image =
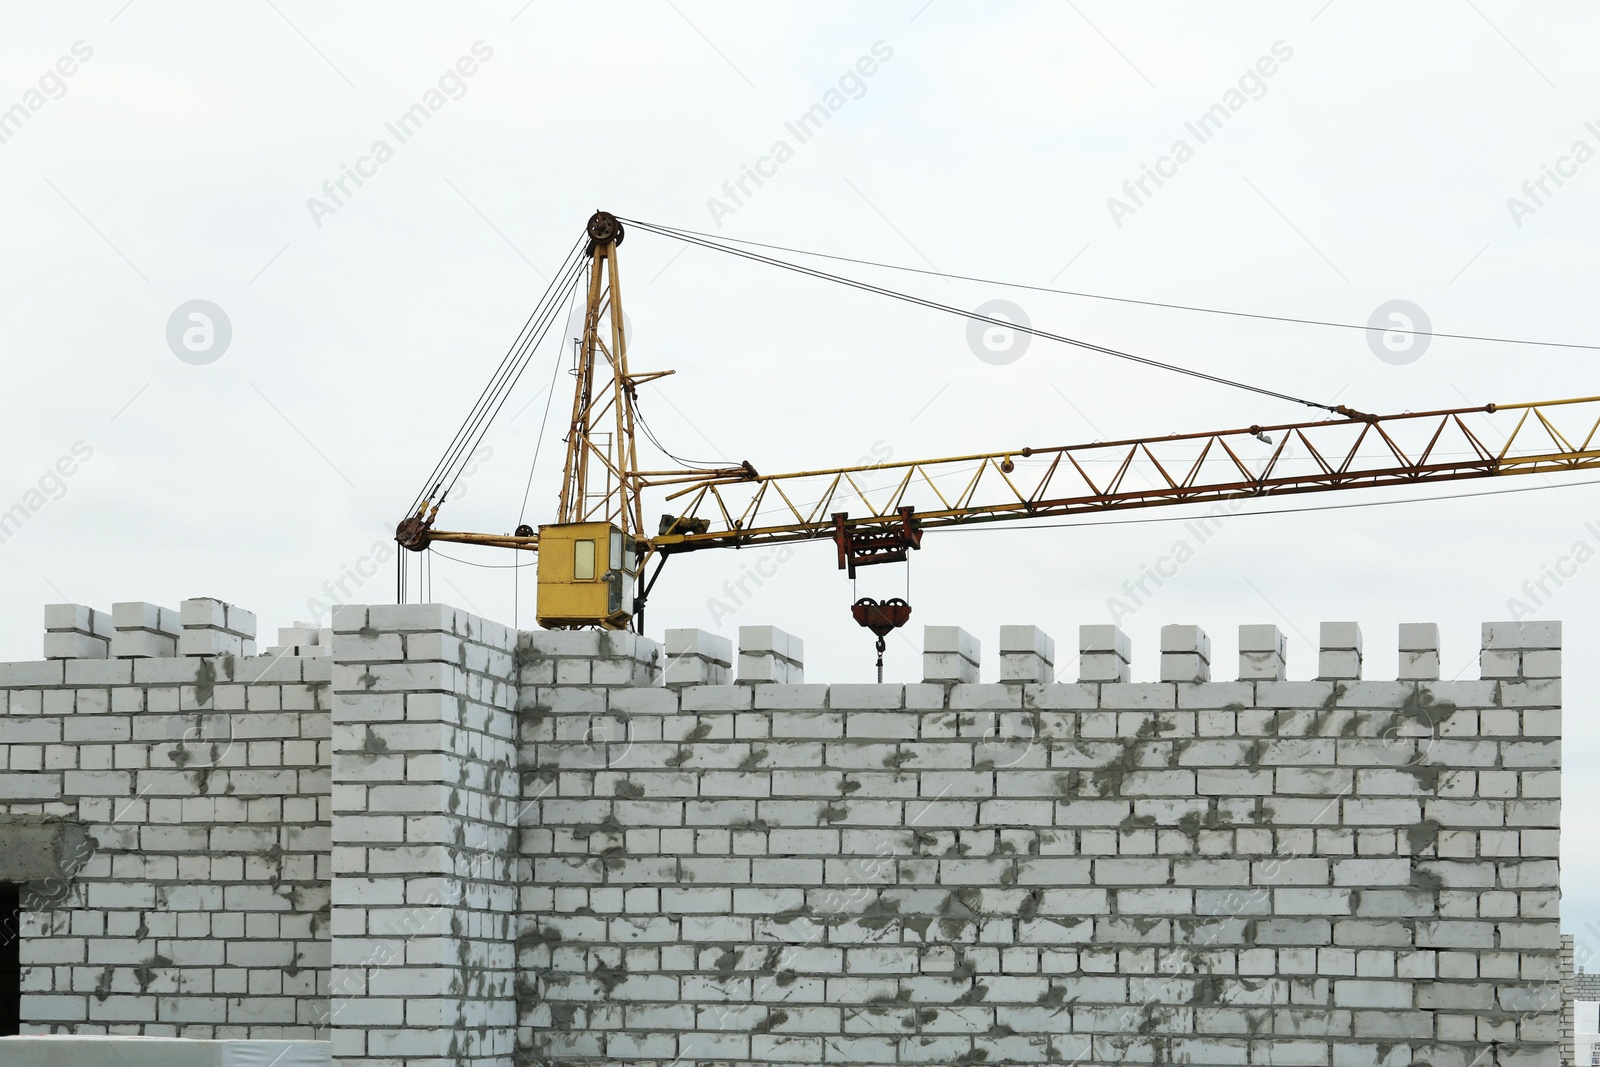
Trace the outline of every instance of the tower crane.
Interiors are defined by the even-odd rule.
[[[401,547],[420,553],[434,543],[475,544],[537,553],[536,621],[546,628],[641,629],[644,605],[667,558],[688,552],[809,541],[833,541],[838,568],[854,577],[858,568],[907,560],[928,533],[950,527],[1386,486],[1403,486],[1508,475],[1564,473],[1600,467],[1600,396],[1374,415],[1229,382],[1277,398],[1322,408],[1330,418],[1072,445],[1020,446],[1003,451],[782,473],[763,473],[747,461],[734,466],[641,467],[635,439],[640,429],[659,446],[638,408],[638,388],[674,372],[631,370],[618,264],[624,222],[607,212],[597,212],[394,535]],[[586,284],[583,323],[572,370],[575,381],[558,506],[553,521],[504,533],[464,532],[435,527],[450,487],[570,294]],[[909,618],[909,604],[864,598],[852,607],[857,621],[877,634],[880,677],[884,636]],[[1110,355],[1156,362],[1070,338],[1029,331]],[[652,530],[645,522],[645,497],[658,497],[665,510]],[[920,304],[971,316],[969,312],[890,292]],[[670,237],[689,232],[630,222]],[[1214,381],[1209,374],[1155,364]],[[824,277],[821,272],[767,260]]]

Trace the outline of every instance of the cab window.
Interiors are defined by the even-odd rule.
[[[573,576],[574,580],[583,581],[591,581],[595,579],[596,550],[596,544],[594,540],[576,540],[574,544],[575,553],[574,557]]]

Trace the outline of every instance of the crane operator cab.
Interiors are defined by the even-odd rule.
[[[640,563],[635,541],[616,526],[605,521],[543,525],[539,527],[536,619],[545,628],[566,628],[596,626],[614,630],[625,629],[631,624],[636,584]]]

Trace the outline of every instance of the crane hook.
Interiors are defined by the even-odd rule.
[[[877,639],[875,645],[877,656],[877,680],[880,685],[883,681],[883,655],[886,650],[886,636],[895,629],[904,626],[911,616],[911,606],[904,599],[894,598],[881,602],[869,597],[862,597],[852,605],[852,614],[858,624],[874,633]]]

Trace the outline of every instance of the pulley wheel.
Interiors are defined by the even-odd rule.
[[[618,220],[612,214],[598,210],[589,220],[587,226],[587,234],[596,245],[609,243],[620,244],[623,237],[623,228]]]

